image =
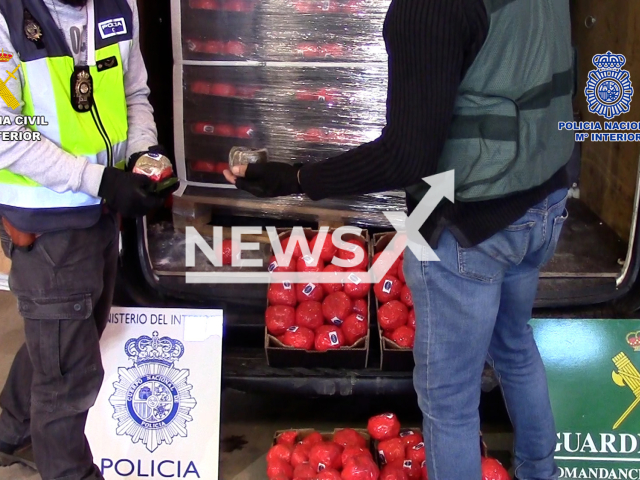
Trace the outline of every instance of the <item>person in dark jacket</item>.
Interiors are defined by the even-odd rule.
[[[572,57],[569,0],[392,0],[384,25],[389,71],[387,123],[379,139],[328,160],[302,166],[275,162],[238,167],[224,173],[229,183],[263,198],[302,193],[313,199],[405,188],[409,213],[415,209],[429,188],[422,178],[453,170],[455,174],[455,203],[444,199],[420,230],[441,261],[423,263],[407,249],[403,269],[414,299],[417,320],[414,382],[423,416],[428,472],[430,480],[476,480],[481,478],[478,442],[481,373],[487,359],[496,371],[515,430],[515,473],[521,480],[552,480],[560,474],[554,460],[556,435],[544,368],[529,325],[541,267],[553,256],[566,215],[565,206],[569,183],[565,168],[573,148],[572,134],[558,131],[558,122],[572,120]]]

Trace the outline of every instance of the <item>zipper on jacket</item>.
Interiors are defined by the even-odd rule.
[[[108,159],[107,162],[107,166],[113,166],[113,147],[111,142],[108,136],[106,129],[103,124],[100,117],[97,105],[94,103],[91,112],[92,117],[97,128],[99,132],[102,137],[106,147]]]

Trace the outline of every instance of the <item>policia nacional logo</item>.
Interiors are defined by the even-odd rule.
[[[182,342],[166,337],[159,338],[158,332],[153,332],[152,337],[144,336],[128,340],[125,345],[125,351],[134,364],[132,368],[118,368],[119,380],[113,384],[115,391],[108,401],[114,408],[113,418],[118,421],[117,434],[130,436],[133,443],[142,442],[150,452],[154,452],[162,443],[171,444],[175,436],[187,437],[186,423],[193,420],[189,413],[196,405],[196,401],[191,395],[192,386],[186,382],[190,373],[188,369],[181,370],[174,368],[174,364],[183,356],[185,350]]]
[[[589,106],[589,111],[610,120],[629,111],[634,91],[632,85],[629,72],[622,69],[626,62],[625,56],[614,54],[610,51],[605,54],[593,56],[593,64],[598,68],[589,72],[585,93]]]

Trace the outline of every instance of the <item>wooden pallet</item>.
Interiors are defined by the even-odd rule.
[[[173,216],[174,229],[183,230],[189,225],[199,230],[214,221],[217,214],[276,219],[289,218],[328,227],[333,228],[356,223],[358,218],[362,216],[361,212],[339,209],[316,207],[309,201],[301,201],[299,205],[283,205],[273,201],[258,199],[245,199],[229,198],[221,196],[201,196],[183,195],[179,197],[174,197]],[[381,213],[378,220],[383,223],[387,221]]]

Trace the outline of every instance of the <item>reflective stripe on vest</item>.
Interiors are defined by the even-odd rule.
[[[558,131],[558,122],[572,120],[573,54],[571,43],[571,27],[568,0],[484,0],[490,19],[489,32],[484,44],[460,85],[449,136],[439,160],[438,172],[455,170],[456,199],[462,201],[476,201],[502,197],[541,185],[568,162],[574,145],[573,133]],[[413,203],[417,204],[429,188],[423,183],[406,189]]]
[[[111,58],[116,60],[115,66],[99,71],[97,66],[89,66],[93,82],[95,107],[92,112],[79,113],[74,110],[71,104],[70,80],[74,71],[74,59],[69,56],[54,55],[20,62],[24,81],[22,114],[26,116],[43,116],[49,125],[28,126],[38,132],[71,155],[86,157],[89,162],[106,166],[109,162],[106,140],[111,144],[113,165],[125,159],[128,133],[127,107],[124,85],[124,71],[127,67],[131,41],[127,39],[96,49],[96,62]],[[58,193],[39,185],[31,179],[5,170],[0,170],[0,204],[30,209],[41,209],[83,207],[99,204],[101,200],[83,193]],[[43,39],[53,35],[62,35],[58,32],[44,31]],[[102,134],[102,128],[106,131],[107,139]]]

